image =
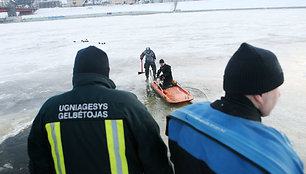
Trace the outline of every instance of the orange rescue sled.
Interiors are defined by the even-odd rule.
[[[166,89],[162,89],[160,86],[160,83],[156,81],[152,81],[151,84],[152,88],[163,98],[169,103],[178,103],[187,102],[193,100],[193,96],[187,91],[184,89],[178,84],[176,84],[176,85]]]

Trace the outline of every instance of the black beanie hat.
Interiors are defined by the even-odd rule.
[[[107,77],[109,77],[109,70],[110,72],[108,57],[106,53],[100,49],[94,46],[89,46],[89,47],[79,50],[76,56],[74,65],[73,74],[86,73],[94,73],[101,74]]]
[[[161,59],[160,58],[159,63],[164,63],[164,61],[165,60]]]
[[[276,88],[282,84],[284,80],[282,69],[275,55],[271,51],[255,47],[247,43],[243,43],[240,47],[234,54],[229,61],[227,65],[225,70],[224,75],[223,87],[226,93],[238,94],[249,95],[261,94],[272,90]]]

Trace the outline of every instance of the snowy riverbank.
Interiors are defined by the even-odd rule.
[[[264,0],[251,1],[239,0],[233,0],[229,1],[225,0],[205,0],[203,1],[191,1],[159,3],[144,4],[124,5],[91,6],[84,7],[46,8],[42,8],[37,10],[33,15],[29,15],[21,16],[14,21],[24,22],[33,21],[53,20],[66,19],[82,18],[97,17],[112,16],[133,15],[155,14],[158,13],[186,12],[206,11],[227,10],[238,10],[261,9],[269,9],[292,8],[306,8],[306,0],[272,0],[268,1]],[[8,17],[6,13],[0,13],[0,18]],[[14,18],[10,20],[13,22]]]

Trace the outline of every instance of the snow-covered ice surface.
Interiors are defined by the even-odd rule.
[[[137,73],[140,69],[139,55],[148,45],[154,50],[158,58],[162,58],[172,66],[174,78],[195,96],[194,102],[205,101],[213,101],[223,95],[222,84],[223,72],[227,62],[242,42],[247,42],[256,46],[271,50],[277,55],[285,73],[285,83],[281,87],[281,97],[278,104],[270,116],[263,119],[263,123],[286,133],[300,157],[306,163],[306,152],[305,148],[306,138],[305,134],[306,130],[305,108],[306,102],[306,32],[306,9],[276,9],[270,10],[217,11],[186,13],[171,13],[136,16],[124,16],[76,19],[24,23],[2,24],[0,28],[0,55],[0,142],[9,136],[14,135],[29,125],[46,99],[52,96],[71,89],[72,68],[75,55],[78,50],[90,45],[95,45],[108,53],[110,60],[111,72],[110,77],[117,84],[117,88],[133,92],[148,108],[160,126],[162,136],[166,142],[165,131],[165,116],[183,105],[170,105],[161,100],[144,81],[144,76],[138,76]],[[10,163],[5,163],[4,168],[11,167]],[[91,42],[85,43],[79,41],[87,39]],[[104,41],[105,45],[97,44]],[[187,9],[187,5],[183,8]]]

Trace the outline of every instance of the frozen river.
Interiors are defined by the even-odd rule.
[[[209,12],[179,13],[132,16],[123,16],[36,22],[24,23],[4,24],[0,25],[0,56],[0,142],[31,124],[40,107],[47,98],[71,89],[72,70],[75,54],[79,49],[92,45],[99,47],[109,54],[111,70],[110,77],[116,84],[118,89],[128,90],[136,94],[141,101],[146,105],[160,126],[162,135],[165,141],[165,116],[183,105],[169,105],[162,101],[146,84],[144,76],[138,76],[137,73],[140,69],[139,54],[149,45],[158,58],[162,58],[172,66],[174,78],[195,96],[194,102],[205,101],[214,101],[224,94],[222,87],[223,72],[227,62],[242,42],[247,42],[256,46],[271,50],[277,55],[285,73],[285,82],[281,89],[281,99],[270,117],[263,118],[263,123],[276,128],[286,133],[300,157],[306,164],[306,152],[305,148],[306,140],[306,67],[306,9],[275,9],[269,10],[213,11]],[[17,146],[0,146],[0,173],[7,170],[17,174],[20,168],[23,174],[27,158],[24,152],[28,129],[17,137],[20,146],[13,141],[7,142]],[[90,41],[86,43],[80,41],[86,39]],[[10,154],[5,150],[11,150]]]

